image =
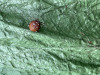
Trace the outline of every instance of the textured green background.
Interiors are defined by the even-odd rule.
[[[99,49],[100,43],[100,0],[0,0],[0,75],[100,75],[100,47]],[[30,31],[28,27],[28,24],[35,18],[44,23],[41,27],[40,31],[36,33]]]

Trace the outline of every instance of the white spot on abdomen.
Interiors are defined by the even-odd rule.
[[[33,25],[35,25],[34,22]]]
[[[36,28],[38,28],[37,25]]]

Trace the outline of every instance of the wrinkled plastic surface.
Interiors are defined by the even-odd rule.
[[[0,0],[0,75],[100,75],[100,0],[15,0]],[[28,25],[31,21],[37,19],[42,22],[41,29],[37,32],[31,32],[28,27]]]

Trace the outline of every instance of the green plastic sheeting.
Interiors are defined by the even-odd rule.
[[[0,75],[100,75],[100,0],[0,0]],[[31,21],[36,19],[43,23],[42,24],[40,29],[39,32],[34,32],[30,31],[28,25]]]

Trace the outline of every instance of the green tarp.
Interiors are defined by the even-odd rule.
[[[100,75],[100,0],[0,0],[0,75]],[[28,25],[31,21],[36,19],[43,23],[42,24],[40,29],[39,32],[34,32],[30,31]]]

